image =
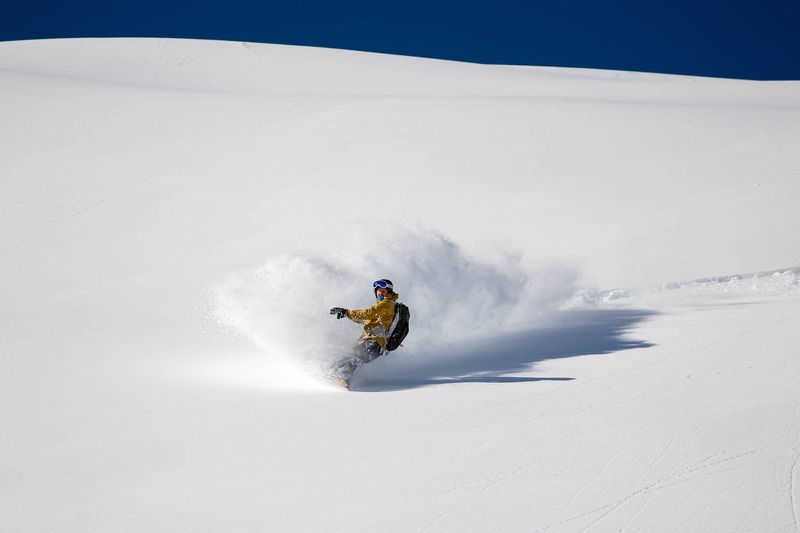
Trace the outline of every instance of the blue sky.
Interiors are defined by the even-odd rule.
[[[800,79],[800,0],[576,0],[557,2],[493,0],[489,1],[352,1],[282,0],[177,1],[78,0],[74,2],[48,0],[4,5],[0,19],[0,40],[76,37],[166,37],[216,39],[318,46],[487,63],[581,67],[755,79]]]

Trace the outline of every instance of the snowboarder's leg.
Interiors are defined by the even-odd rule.
[[[363,364],[369,363],[381,355],[381,347],[377,342],[371,339],[368,339],[354,347],[353,354],[345,357],[334,362],[331,369],[331,373],[332,377],[342,380],[348,384],[357,368]]]
[[[367,363],[371,362],[381,355],[382,350],[379,344],[374,339],[366,339],[357,346],[357,358],[363,363]]]
[[[331,375],[348,380],[356,369],[362,362],[355,355],[344,357],[332,363],[331,368]]]

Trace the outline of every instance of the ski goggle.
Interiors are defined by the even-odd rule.
[[[373,283],[373,288],[375,289],[379,288],[386,289],[393,289],[392,285],[382,280],[378,280]]]

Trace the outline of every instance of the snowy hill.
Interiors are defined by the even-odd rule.
[[[2,531],[789,531],[798,529],[800,510],[800,222],[796,209],[800,180],[800,82],[759,82],[567,69],[478,65],[322,49],[241,43],[169,40],[85,39],[0,43],[0,337],[1,385],[0,524]],[[415,314],[405,347],[359,370],[349,394],[315,380],[313,370],[357,337],[358,329],[328,316],[330,306],[368,307],[373,279],[389,277]]]

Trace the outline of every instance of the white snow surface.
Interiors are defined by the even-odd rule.
[[[760,82],[572,69],[480,65],[333,50],[246,43],[147,39],[78,39],[0,43],[0,530],[9,532],[208,531],[520,531],[798,531],[800,527],[800,152],[800,82]],[[348,393],[321,382],[317,368],[354,342],[358,325],[329,316],[329,307],[363,308],[372,304],[372,280],[389,277],[414,316],[405,346],[359,370]]]

